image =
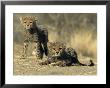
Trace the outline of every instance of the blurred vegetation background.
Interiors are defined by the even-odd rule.
[[[95,13],[14,13],[13,16],[13,25],[14,45],[16,44],[23,45],[23,34],[22,32],[23,28],[20,22],[19,17],[24,16],[37,16],[38,18],[38,24],[41,25],[42,25],[47,28],[49,35],[48,34],[50,43],[51,42],[56,41],[61,41],[65,43],[66,43],[67,47],[73,47],[78,53],[78,55],[80,55],[95,58],[96,60],[97,54],[97,14]]]

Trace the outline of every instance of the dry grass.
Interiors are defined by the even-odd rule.
[[[42,66],[38,65],[39,60],[38,60],[35,58],[29,58],[23,59],[15,58],[14,61],[14,75],[95,75],[97,74],[96,70],[96,66],[91,67],[85,66],[84,67],[78,66],[65,67],[61,67],[49,65]]]
[[[49,37],[48,35],[49,39],[50,42],[58,41],[59,39],[59,37],[57,33],[55,32],[51,32],[50,30]]]
[[[69,42],[68,46],[71,46],[77,50],[77,52],[83,56],[88,56],[89,57],[96,58],[97,56],[97,40],[93,38],[93,34],[90,30],[88,31],[83,31],[85,30],[74,33],[74,38],[71,34],[70,43]]]

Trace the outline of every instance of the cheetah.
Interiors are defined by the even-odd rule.
[[[33,43],[35,43],[35,46],[34,51],[36,51],[36,57],[40,59],[44,58],[43,57],[44,52],[47,57],[48,51],[47,45],[48,39],[48,32],[46,28],[41,25],[38,25],[38,20],[36,16],[22,16],[24,17],[20,17],[20,20],[23,27],[24,37],[25,38],[24,41],[24,45],[23,49],[22,58],[24,58],[28,55],[26,55],[27,53],[27,49],[30,42]]]
[[[48,55],[48,59],[45,61],[38,64],[43,65],[45,65],[53,63],[56,63],[52,65],[57,66],[62,66],[60,67],[70,66],[94,66],[94,64],[92,60],[90,60],[90,64],[89,65],[80,63],[78,59],[77,53],[76,53],[75,49],[71,48],[72,47],[66,48],[66,47],[64,43],[60,42],[49,42],[48,45],[49,54]]]

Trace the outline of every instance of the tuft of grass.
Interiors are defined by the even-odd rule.
[[[72,35],[71,34],[70,43],[68,43],[68,45],[76,49],[80,55],[81,54],[83,56],[87,56],[91,57],[96,58],[97,54],[97,39],[95,38],[93,38],[93,32],[89,31],[91,30],[86,31],[88,30],[84,30],[76,32],[75,31],[74,36]]]
[[[50,34],[48,36],[50,42],[58,41],[59,39],[59,37],[57,33],[52,31],[50,31]]]

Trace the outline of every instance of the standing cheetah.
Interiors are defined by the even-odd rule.
[[[27,50],[29,42],[32,42],[36,44],[35,47],[34,51],[36,52],[36,57],[40,59],[44,58],[43,57],[43,54],[44,52],[47,57],[48,51],[47,45],[48,39],[48,33],[47,29],[38,25],[37,22],[37,20],[38,22],[37,17],[33,16],[22,16],[24,17],[20,17],[21,24],[23,25],[24,37],[25,37],[23,51],[22,58],[24,58],[28,55],[25,54],[27,54]]]

